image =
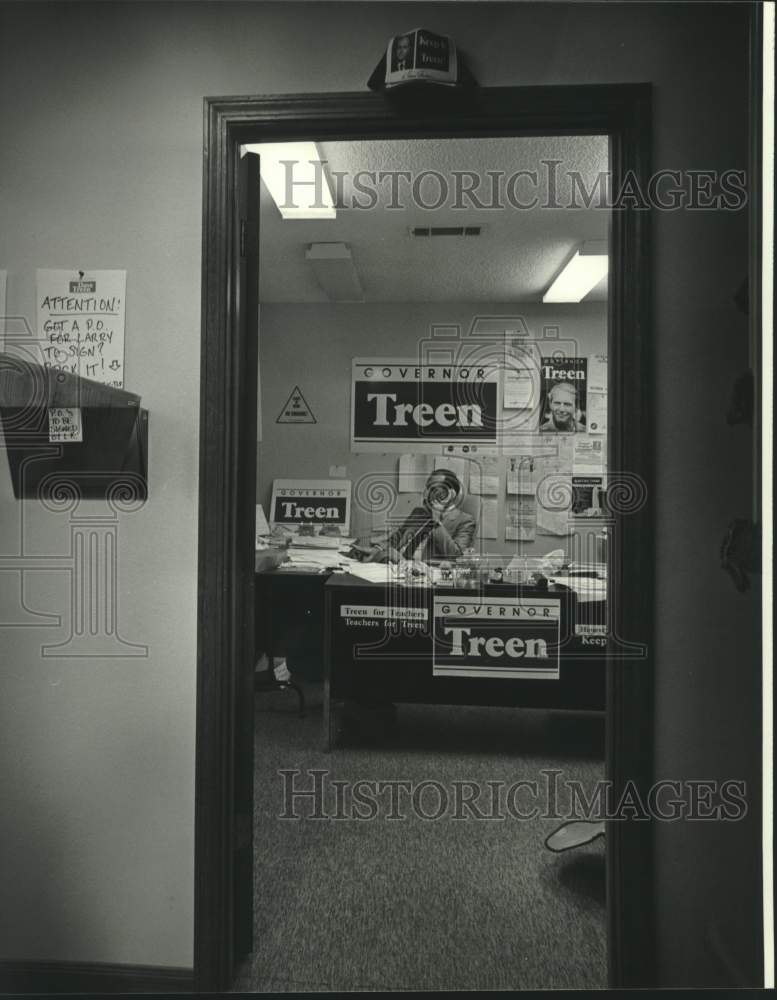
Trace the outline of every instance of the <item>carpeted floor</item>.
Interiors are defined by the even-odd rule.
[[[477,782],[487,792],[487,782],[546,781],[540,771],[563,771],[557,780],[577,779],[586,787],[603,777],[603,724],[600,719],[567,717],[505,709],[399,706],[399,733],[393,740],[376,745],[344,745],[327,755],[322,749],[321,686],[307,685],[308,717],[300,721],[291,692],[256,695],[255,857],[255,950],[240,971],[234,988],[236,992],[568,988],[593,988],[606,986],[606,955],[603,841],[557,856],[544,849],[543,840],[560,822],[556,819],[474,819],[463,807],[455,819],[455,782]],[[412,797],[396,790],[402,819],[392,819],[389,798],[380,798],[375,819],[357,819],[349,787],[342,786],[339,811],[333,782],[359,780],[439,781],[416,800],[425,815],[442,812],[440,819],[424,819],[414,810]],[[310,818],[313,805],[308,799],[285,804],[282,769],[299,769],[296,788],[313,788],[312,769],[323,769],[324,818]],[[524,812],[545,796],[532,800],[519,794],[514,803]],[[284,807],[304,818],[283,819]],[[480,798],[480,813],[489,813],[485,798]]]

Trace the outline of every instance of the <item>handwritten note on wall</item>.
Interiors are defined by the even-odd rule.
[[[40,269],[36,273],[37,322],[44,367],[64,371],[120,388],[124,386],[124,347],[126,270],[75,271]]]
[[[73,374],[119,388],[124,385],[124,349],[126,270],[70,271],[38,268],[36,275],[37,325],[43,367]],[[78,408],[49,408],[49,440],[53,442],[79,442],[83,440],[82,414]]]
[[[49,441],[54,442],[78,442],[83,440],[83,433],[81,419],[81,410],[77,408],[48,408],[49,428]]]

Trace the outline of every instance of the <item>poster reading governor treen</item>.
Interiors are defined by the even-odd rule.
[[[497,444],[499,374],[497,369],[465,365],[419,365],[416,360],[374,359],[353,359],[351,394],[351,442],[353,451],[439,451],[442,444]]]

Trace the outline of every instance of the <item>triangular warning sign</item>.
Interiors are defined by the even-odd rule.
[[[296,385],[284,405],[275,423],[296,423],[315,424],[316,420],[299,387]]]

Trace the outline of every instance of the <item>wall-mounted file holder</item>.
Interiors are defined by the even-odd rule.
[[[115,499],[126,502],[147,500],[148,411],[142,408],[140,396],[72,374],[44,367],[21,356],[0,353],[0,416],[15,498],[56,500],[70,494],[83,499]],[[80,410],[81,440],[51,441],[49,409]]]

